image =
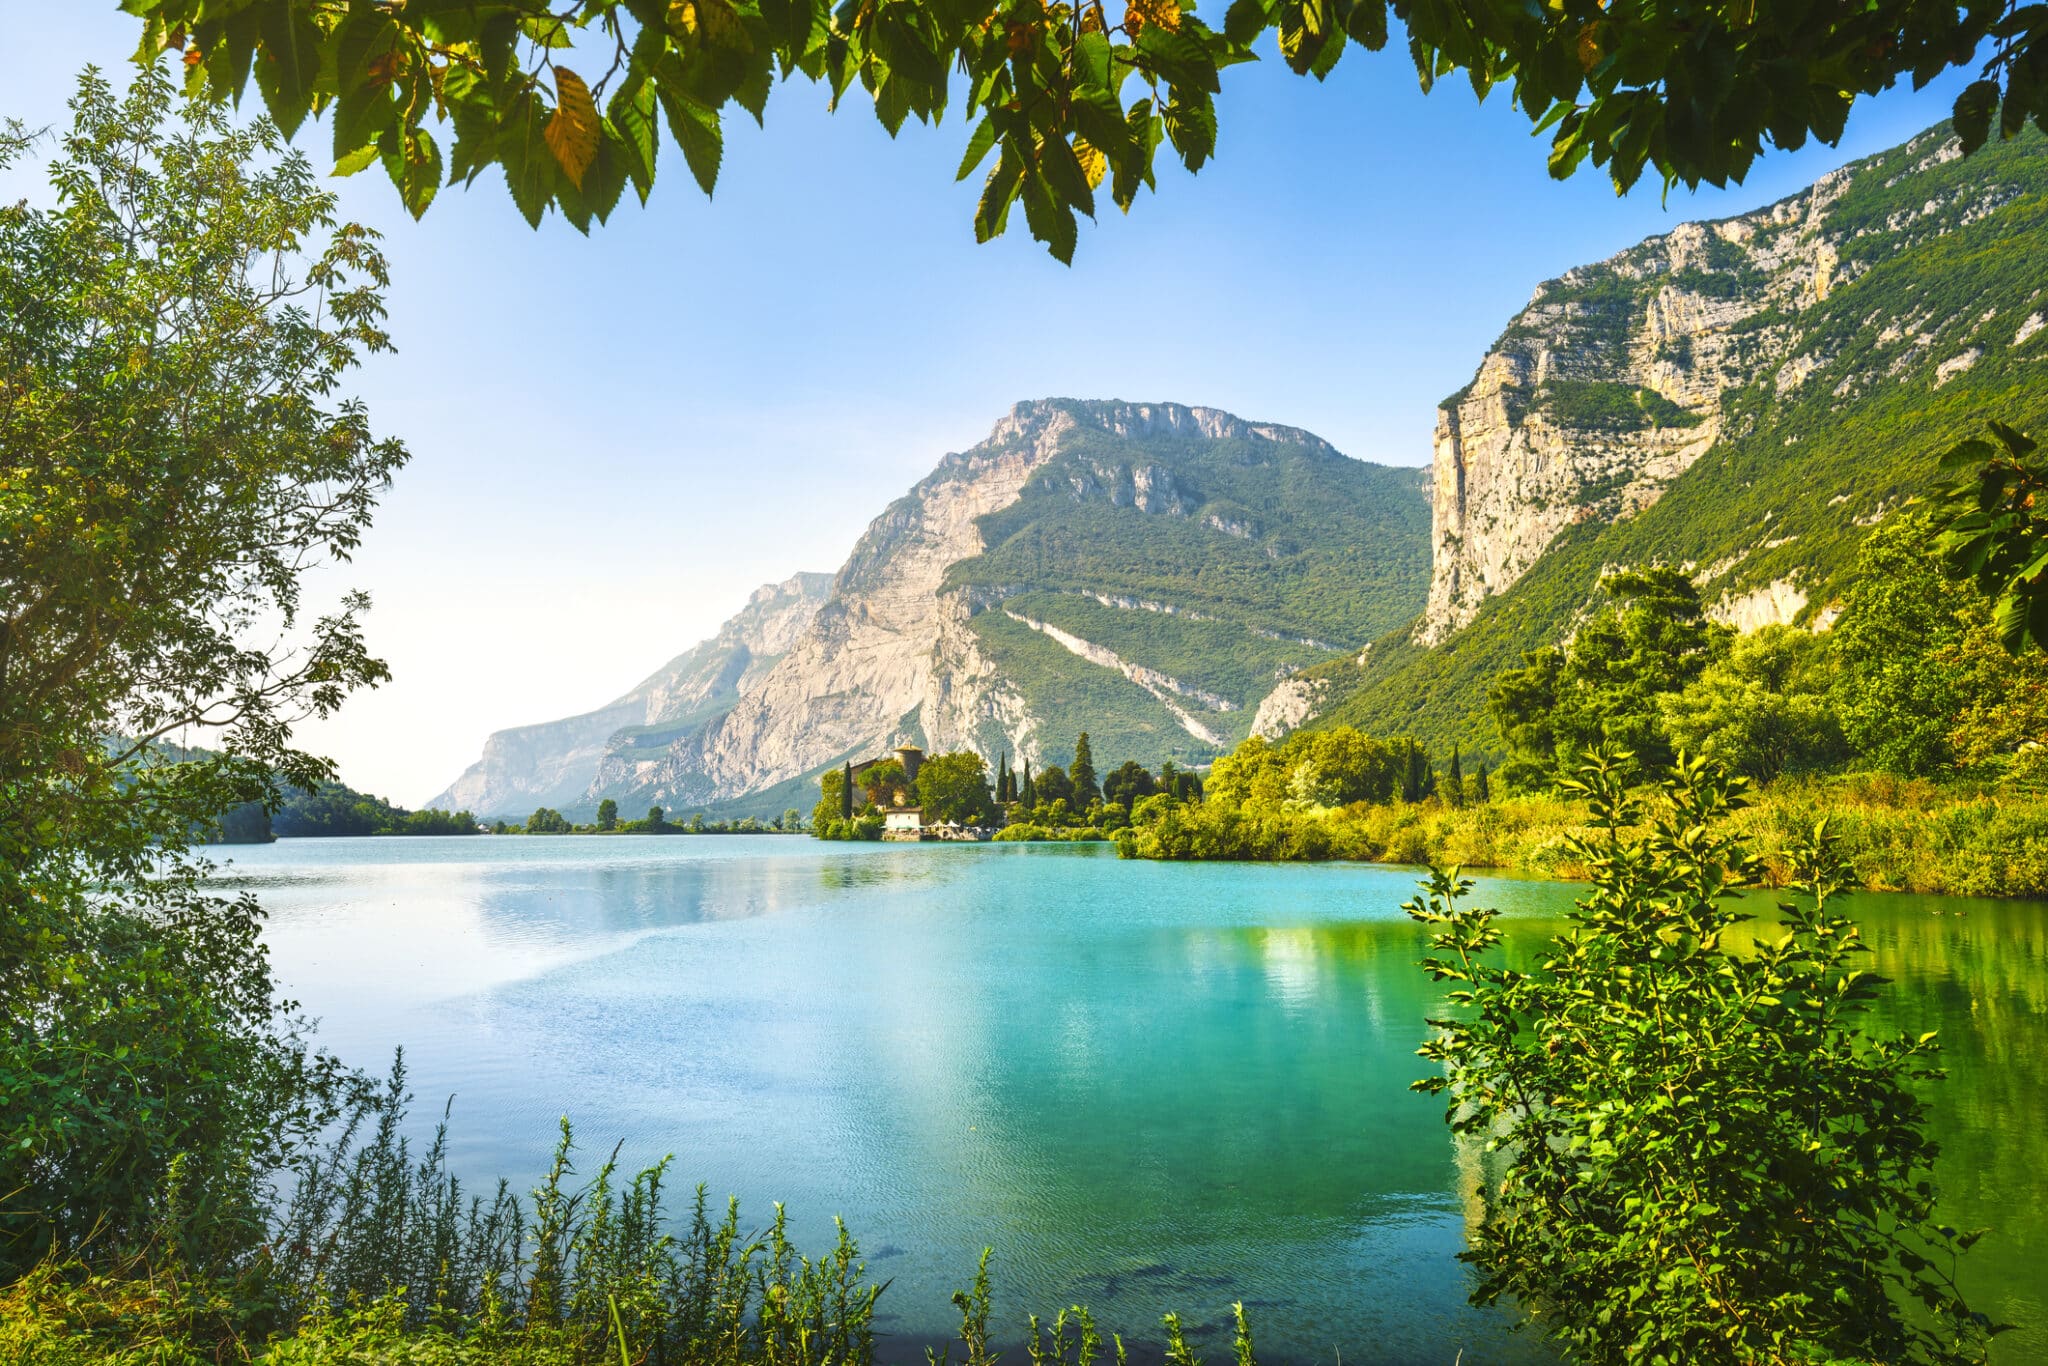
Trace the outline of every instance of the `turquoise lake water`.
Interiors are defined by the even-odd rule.
[[[223,851],[225,880],[259,892],[279,977],[343,1058],[374,1071],[404,1044],[423,1131],[453,1096],[453,1161],[470,1183],[535,1179],[566,1113],[594,1163],[617,1143],[634,1166],[674,1153],[676,1179],[737,1196],[752,1227],[781,1199],[803,1244],[820,1249],[842,1215],[879,1280],[887,1356],[914,1359],[958,1324],[948,1298],[991,1246],[1000,1337],[1021,1335],[1024,1313],[1085,1302],[1105,1328],[1154,1342],[1160,1313],[1176,1309],[1214,1359],[1235,1300],[1251,1312],[1262,1361],[1538,1362],[1552,1357],[1499,1313],[1469,1308],[1461,1248],[1473,1175],[1445,1131],[1438,1102],[1406,1091],[1436,992],[1417,967],[1422,934],[1398,909],[1414,891],[1414,871],[1371,867],[1131,864],[1101,846],[829,845],[792,837],[304,839]],[[1964,1286],[1990,1313],[2026,1326],[2001,1342],[2000,1362],[2048,1361],[2048,904],[1868,896],[1853,903],[1892,989],[1889,1024],[1942,1031],[1951,1080],[1934,1094],[1948,1219],[1995,1226],[1965,1270]],[[1516,939],[1547,934],[1576,891],[1567,884],[1482,879],[1479,896],[1506,909]]]

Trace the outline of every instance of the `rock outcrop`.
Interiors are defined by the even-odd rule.
[[[668,745],[713,721],[757,684],[800,636],[830,594],[831,575],[803,573],[756,590],[742,610],[724,624],[715,636],[692,647],[606,706],[574,717],[495,732],[487,739],[482,757],[429,804],[446,809],[467,809],[482,817],[523,817],[537,806],[582,807],[596,802],[593,792],[619,784],[621,774],[632,772],[643,756],[662,753]]]
[[[1741,417],[1724,411],[1724,397],[1762,379],[1778,397],[1797,390],[1833,358],[1829,342],[1800,326],[1800,317],[1873,266],[1869,243],[1892,255],[1990,214],[2015,192],[1995,177],[1949,184],[1931,197],[1876,218],[1869,209],[1875,193],[1956,158],[1955,141],[1941,128],[1902,149],[1911,162],[1873,188],[1874,163],[1843,168],[1770,208],[1714,223],[1691,223],[1540,286],[1479,366],[1473,382],[1438,408],[1434,446],[1432,580],[1418,641],[1439,644],[1472,618],[1484,601],[1514,585],[1568,526],[1629,517],[1657,501],[1671,483],[1722,438],[1745,435]],[[1779,591],[1765,603],[1752,597],[1730,614],[1752,621],[1762,605],[1805,605],[1798,592]],[[1964,350],[1941,364],[1937,385],[1969,369],[1982,352]],[[1926,321],[1907,318],[1901,336]]]
[[[1048,404],[1019,404],[979,446],[951,456],[872,523],[835,579],[830,599],[789,651],[749,694],[715,725],[673,747],[649,773],[656,793],[678,804],[707,803],[773,786],[851,754],[878,752],[912,740],[936,751],[958,747],[970,720],[1000,708],[999,685],[965,633],[966,603],[939,601],[948,568],[984,549],[977,519],[1014,502],[1028,477],[1052,457],[1077,420],[1071,411]],[[950,666],[941,678],[934,673],[944,645]]]
[[[1310,721],[1413,736],[1439,751],[1499,751],[1488,699],[1496,680],[1527,652],[1566,643],[1606,598],[1600,583],[1612,571],[1664,563],[1692,575],[1711,617],[1746,631],[1774,623],[1827,630],[1858,586],[1858,557],[1872,527],[1933,490],[1937,453],[1982,434],[1988,418],[2033,430],[2048,422],[2048,281],[2037,266],[2048,227],[2048,136],[2031,129],[1964,158],[1945,124],[1833,173],[1774,206],[1719,222],[1689,224],[1541,285],[1479,364],[1472,384],[1440,405],[1432,475],[1432,573],[1426,608],[1415,628],[1380,648],[1311,665],[1307,678],[1321,688]],[[1296,708],[1286,691],[1259,718],[1260,733]]]

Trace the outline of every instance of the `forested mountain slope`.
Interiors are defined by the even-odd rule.
[[[1313,669],[1298,685],[1316,701],[1318,719],[1488,750],[1499,744],[1485,710],[1489,682],[1526,650],[1565,639],[1588,609],[1603,570],[1660,561],[1692,568],[1718,617],[1748,627],[1778,620],[1825,626],[1867,528],[1927,487],[1938,452],[1994,417],[2037,431],[2048,424],[2048,146],[2037,132],[1961,160],[1945,125],[1753,215],[1688,226],[1544,285],[1483,361],[1473,383],[1440,406],[1434,466],[1433,581],[1427,612],[1362,655]]]
[[[1059,743],[1086,728],[1101,753],[1145,759],[1201,760],[1243,738],[1279,678],[1338,654],[1352,652],[1412,614],[1428,570],[1423,472],[1365,464],[1294,428],[1250,425],[1202,410],[1183,410],[1192,421],[1125,422],[1080,425],[1010,506],[981,520],[987,551],[954,565],[944,587],[967,596],[976,641],[1056,755]],[[997,728],[976,738],[984,745],[1024,739]]]

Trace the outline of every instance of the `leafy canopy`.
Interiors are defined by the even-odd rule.
[[[985,761],[973,751],[960,751],[928,757],[920,766],[916,784],[918,800],[926,823],[953,822],[964,825],[990,825],[996,823],[998,814],[988,783]]]
[[[333,221],[334,198],[267,124],[237,129],[212,105],[178,108],[172,81],[152,67],[123,99],[88,71],[50,169],[53,203],[0,207],[0,1016],[0,1093],[10,1138],[0,1151],[0,1280],[53,1250],[131,1251],[173,1200],[181,1255],[200,1268],[242,1249],[262,1214],[268,1176],[308,1148],[342,1097],[339,1069],[309,1049],[272,986],[254,898],[213,895],[189,847],[238,802],[277,802],[277,777],[312,786],[332,769],[291,744],[294,723],[387,676],[360,638],[361,597],[309,623],[300,594],[303,568],[354,549],[404,447],[373,435],[361,406],[337,397],[341,378],[363,353],[380,351],[384,264],[370,232]],[[17,129],[0,138],[0,168],[17,161],[30,145]]]
[[[1513,757],[1501,772],[1515,786],[1543,787],[1578,755],[1612,742],[1636,752],[1647,767],[1662,768],[1673,755],[1660,712],[1659,699],[1690,684],[1712,660],[1725,653],[1731,631],[1705,619],[1697,587],[1686,572],[1664,564],[1606,575],[1599,585],[1611,600],[1580,629],[1567,650],[1548,649],[1525,654],[1523,667],[1503,674],[1490,694],[1491,710]]]
[[[1534,967],[1501,966],[1492,955],[1504,942],[1493,912],[1459,905],[1470,883],[1439,869],[1405,910],[1431,930],[1430,974],[1449,985],[1450,1011],[1419,1053],[1444,1068],[1414,1087],[1446,1098],[1451,1129],[1486,1152],[1482,1220],[1463,1257],[1479,1269],[1478,1302],[1513,1296],[1577,1361],[1718,1363],[1847,1359],[1906,1363],[1979,1361],[1993,1325],[1968,1310],[1953,1281],[1954,1257],[1976,1240],[1934,1220],[1933,1144],[1913,1084],[1939,1078],[1933,1035],[1879,1037],[1860,1029],[1882,980],[1857,965],[1867,946],[1831,902],[1847,874],[1829,848],[1824,821],[1795,855],[1802,895],[1779,905],[1780,922],[1748,932],[1732,896],[1759,871],[1737,839],[1709,830],[1744,799],[1745,784],[1703,760],[1679,758],[1646,834],[1631,833],[1645,814],[1629,795],[1626,753],[1605,748],[1582,765],[1571,786],[1590,802],[1593,830],[1573,842],[1593,882],[1568,931],[1545,947]]]
[[[1232,0],[1217,31],[1187,0],[915,0],[502,0],[394,5],[358,0],[122,0],[143,21],[139,57],[181,51],[193,87],[239,100],[252,77],[274,120],[290,134],[310,116],[328,118],[338,171],[381,165],[414,215],[424,213],[440,187],[500,167],[519,209],[534,225],[553,206],[581,230],[608,217],[629,184],[644,202],[668,140],[709,195],[723,158],[723,122],[735,108],[761,121],[771,85],[798,75],[826,86],[835,105],[858,87],[892,135],[910,118],[935,123],[957,96],[969,128],[959,178],[986,168],[974,222],[977,241],[1000,234],[1021,202],[1032,235],[1064,262],[1076,247],[1076,214],[1094,215],[1099,191],[1126,212],[1153,177],[1160,147],[1197,172],[1217,150],[1219,75],[1271,30],[1291,71],[1325,78],[1352,42],[1377,51],[1401,25],[1423,89],[1461,71],[1482,97],[1497,86],[1551,139],[1550,170],[1562,179],[1590,159],[1624,192],[1652,167],[1667,185],[1738,182],[1764,147],[1838,141],[1855,98],[1987,60],[1954,109],[1966,150],[2021,130],[2048,102],[2048,11],[2037,5],[1879,0],[1848,8],[1820,0],[1695,0],[1426,3],[1409,0]]]
[[[1959,443],[1943,456],[1938,467],[1952,478],[1938,493],[1946,512],[1938,543],[1950,573],[1971,580],[1993,600],[1999,635],[2007,650],[2017,655],[2027,647],[2048,648],[2048,470],[2033,439],[2002,423],[1991,422],[1991,440],[1976,438]]]
[[[1659,697],[1661,720],[1675,747],[1720,763],[1737,774],[1766,783],[1789,771],[1812,771],[1828,767],[1846,757],[1846,746],[1831,690],[1835,678],[1833,637],[1772,623],[1733,640],[1726,657],[1711,664],[1684,690]]]

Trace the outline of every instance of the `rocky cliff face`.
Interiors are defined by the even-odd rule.
[[[608,796],[630,809],[649,801],[679,812],[752,800],[768,811],[805,803],[794,781],[904,743],[1065,763],[1077,732],[1089,729],[1101,760],[1203,760],[1235,743],[1284,676],[1413,617],[1425,587],[1427,516],[1421,473],[1353,462],[1308,433],[1185,405],[1049,400],[1017,405],[978,446],[950,456],[874,520],[819,600],[774,618],[779,633],[749,615],[610,706],[567,721],[502,733],[448,797],[523,813],[550,794],[581,810]]]
[[[879,752],[903,741],[919,741],[938,751],[955,747],[960,719],[999,704],[993,672],[958,633],[966,605],[940,602],[939,590],[949,566],[984,549],[976,519],[1013,502],[1027,477],[1050,458],[1076,420],[1071,413],[1046,405],[1024,404],[996,425],[986,442],[951,456],[871,524],[836,577],[829,600],[774,668],[718,723],[674,746],[641,776],[656,794],[678,804],[706,803],[775,785],[850,754]],[[934,671],[943,654],[950,665],[940,677]]]
[[[1600,580],[1615,569],[1668,563],[1692,573],[1713,617],[1748,631],[1775,622],[1825,629],[1854,585],[1858,553],[1873,526],[1931,489],[1938,454],[1999,420],[2028,431],[2048,424],[2048,281],[2038,264],[2048,240],[2048,138],[2032,130],[1963,158],[1945,125],[1839,171],[1766,210],[1716,223],[1692,224],[1544,284],[1482,360],[1472,384],[1440,406],[1433,476],[1433,575],[1418,629],[1312,668],[1314,724],[1351,724],[1382,733],[1411,734],[1435,748],[1498,752],[1501,741],[1488,712],[1491,685],[1530,650],[1561,644],[1603,599]],[[1278,700],[1261,725],[1285,715]]]
[[[1417,640],[1433,646],[1468,622],[1486,599],[1514,585],[1566,528],[1585,520],[1611,521],[1640,513],[1711,447],[1750,429],[1724,398],[1763,381],[1780,397],[1804,384],[1834,353],[1810,322],[1830,296],[1884,262],[1983,218],[2013,198],[2017,187],[1983,158],[1987,174],[1956,178],[1934,174],[1958,156],[1946,129],[1928,133],[1895,153],[1827,175],[1805,191],[1758,212],[1718,222],[1689,224],[1541,286],[1481,363],[1473,382],[1438,408],[1434,449],[1432,582]],[[1730,594],[1721,614],[1754,625],[1800,610],[1807,599],[1787,583],[1760,595],[1758,585]],[[1961,353],[1947,363],[1964,370],[1972,361]]]
[[[580,807],[595,804],[595,791],[617,785],[643,755],[655,754],[713,721],[756,685],[799,637],[828,597],[833,579],[828,574],[806,573],[755,590],[746,606],[709,639],[684,652],[606,706],[570,718],[496,732],[487,740],[482,758],[429,804],[446,809],[468,809],[481,816],[522,818],[537,806]]]

